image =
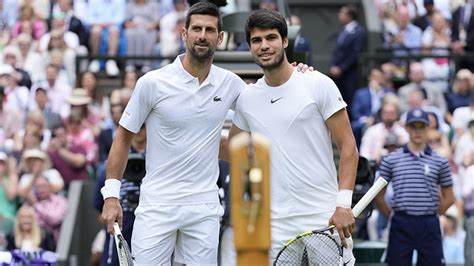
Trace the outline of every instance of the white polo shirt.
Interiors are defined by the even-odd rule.
[[[333,159],[333,153],[330,133],[325,121],[335,113],[346,106],[337,87],[331,79],[317,71],[302,73],[295,70],[289,80],[283,85],[276,87],[269,87],[263,77],[242,92],[237,102],[234,118],[234,124],[243,130],[260,133],[269,138],[271,145],[271,212],[272,218],[283,218],[301,215],[309,215],[334,211],[336,206],[336,197],[338,189],[336,168]]]
[[[218,176],[218,151],[222,127],[227,113],[230,108],[234,108],[236,100],[241,90],[247,86],[238,76],[228,71],[213,65],[206,80],[199,85],[198,79],[189,74],[183,67],[181,62],[182,54],[171,64],[160,69],[149,72],[138,80],[136,87],[119,123],[123,127],[132,132],[138,132],[141,126],[145,121],[147,134],[146,173],[141,186],[140,204],[180,205],[185,204],[218,203],[218,188],[216,184]]]

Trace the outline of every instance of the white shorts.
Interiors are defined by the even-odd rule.
[[[136,217],[132,235],[132,252],[135,258],[135,265],[139,266],[150,265],[171,265],[171,258],[174,251],[175,259],[176,262],[188,265],[217,265],[217,261],[219,230],[219,219],[224,213],[222,206],[217,203],[215,204],[175,205],[149,205],[143,206],[139,205],[135,212]]]

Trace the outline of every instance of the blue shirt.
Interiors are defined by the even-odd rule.
[[[452,185],[452,181],[450,167],[447,159],[437,154],[428,146],[419,156],[414,155],[406,145],[384,157],[379,167],[379,173],[383,178],[392,183],[394,194],[392,209],[396,212],[404,212],[411,215],[426,215],[437,214],[439,203],[438,186],[447,187]]]

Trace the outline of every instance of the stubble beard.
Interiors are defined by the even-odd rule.
[[[280,51],[282,52],[278,54],[274,62],[266,63],[265,63],[260,62],[262,61],[256,60],[257,65],[259,65],[263,70],[267,70],[270,71],[275,69],[281,66],[284,60],[284,51]]]
[[[190,56],[191,54],[192,58],[199,62],[205,62],[212,58],[213,54],[214,56],[215,49],[209,43],[205,43],[208,45],[208,50],[203,52],[198,51],[196,48],[196,45],[198,44],[193,44],[193,46],[188,46],[188,50],[190,51]]]

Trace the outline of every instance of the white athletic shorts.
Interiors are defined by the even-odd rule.
[[[132,235],[132,253],[135,258],[135,265],[142,266],[171,265],[171,258],[174,251],[174,261],[190,266],[195,265],[217,265],[218,244],[219,236],[219,219],[223,215],[224,211],[221,205],[217,203],[215,204],[175,205],[139,205],[135,212],[136,217]]]

